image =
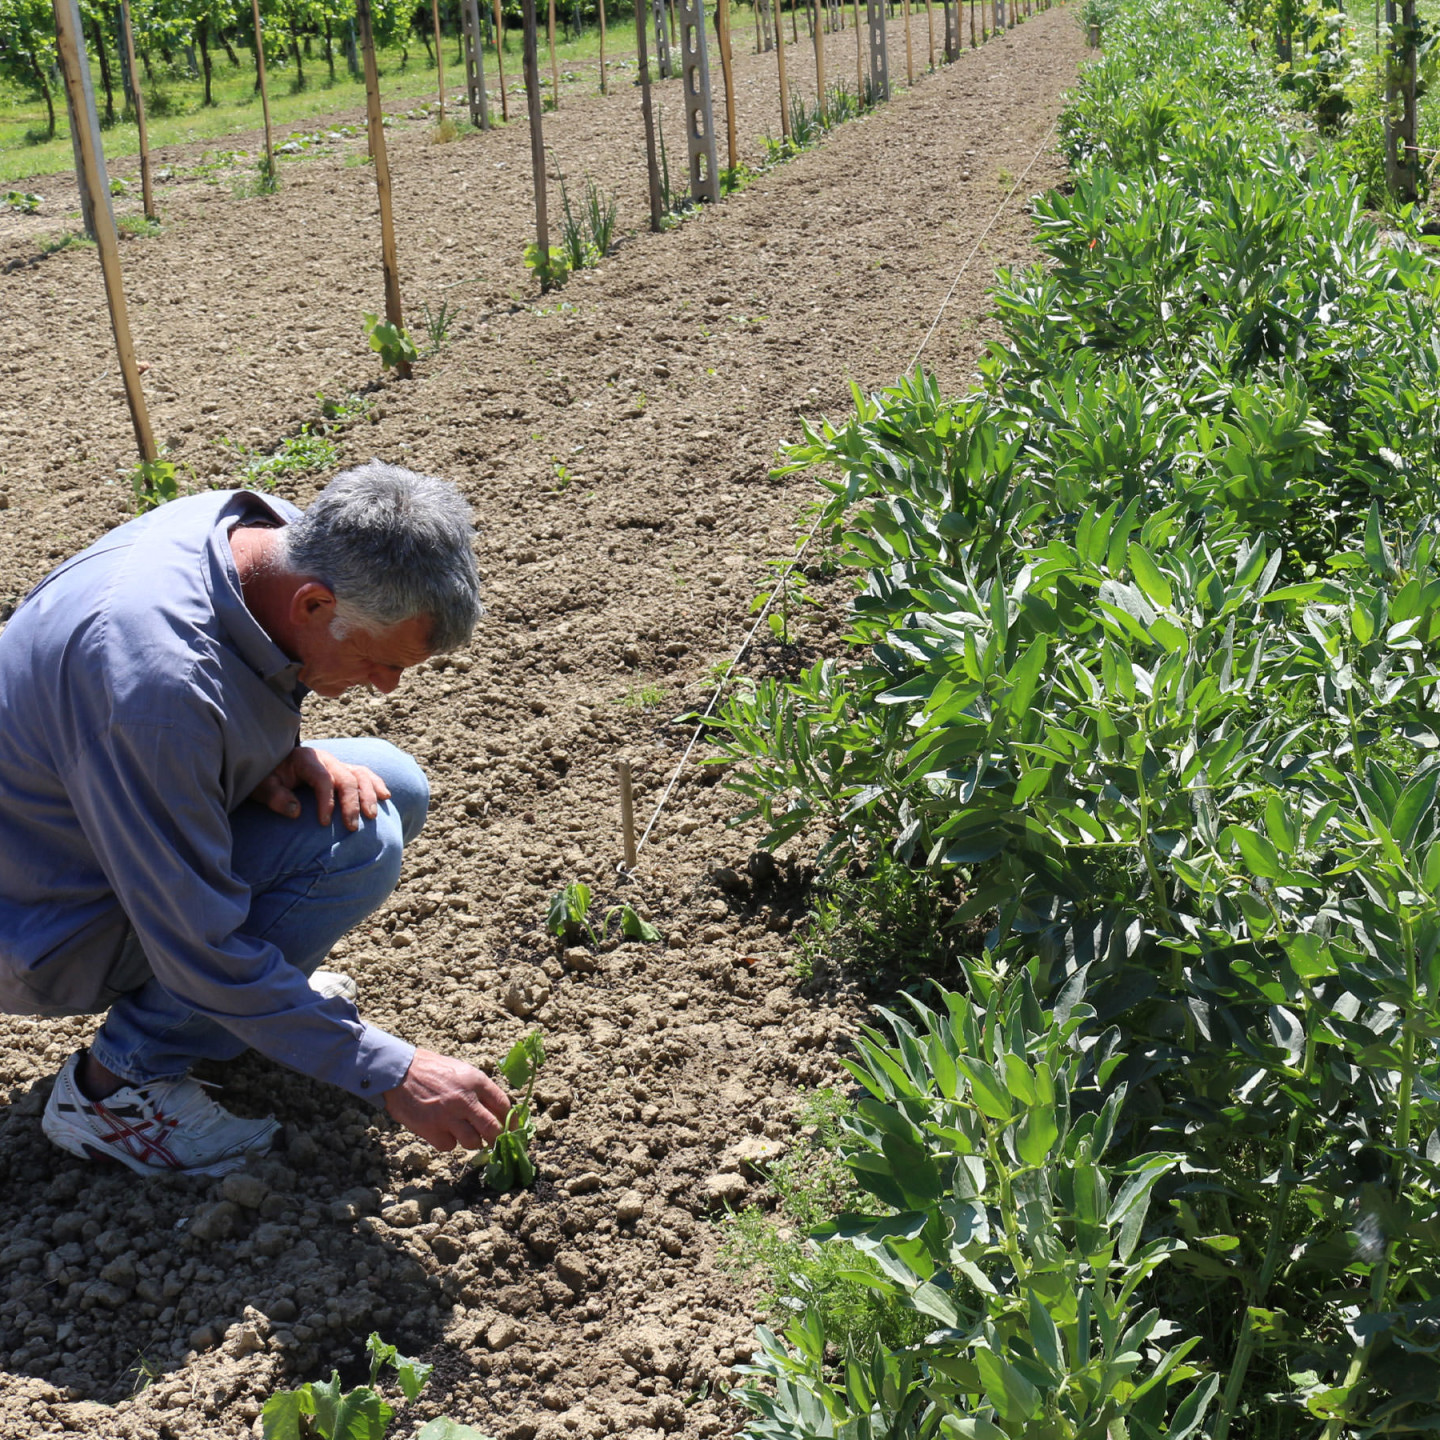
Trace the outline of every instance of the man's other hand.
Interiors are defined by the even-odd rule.
[[[346,764],[327,752],[313,747],[298,746],[253,791],[250,798],[281,815],[298,818],[301,809],[297,791],[302,784],[315,790],[317,818],[322,827],[330,824],[337,802],[346,828],[355,832],[363,819],[375,819],[380,802],[390,798],[391,792],[381,777],[366,767]]]
[[[457,1147],[476,1151],[491,1144],[503,1129],[511,1105],[508,1097],[487,1075],[467,1063],[418,1047],[403,1081],[383,1095],[390,1116],[441,1152]]]

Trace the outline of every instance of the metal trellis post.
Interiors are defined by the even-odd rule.
[[[704,0],[682,0],[679,22],[681,36],[682,62],[691,198],[719,203],[720,195],[708,60]]]

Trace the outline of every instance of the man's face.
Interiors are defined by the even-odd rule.
[[[353,627],[340,638],[335,637],[332,607],[328,623],[306,626],[299,641],[300,681],[312,691],[327,698],[336,698],[352,687],[368,685],[387,695],[399,685],[404,670],[427,659],[431,653],[429,645],[430,622],[427,617],[415,617],[378,633]]]

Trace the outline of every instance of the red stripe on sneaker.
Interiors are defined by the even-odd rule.
[[[134,1158],[153,1165],[156,1158],[168,1168],[181,1171],[184,1167],[165,1142],[168,1135],[177,1123],[157,1111],[153,1122],[158,1128],[154,1135],[145,1134],[145,1127],[151,1124],[150,1120],[141,1121],[139,1125],[132,1125],[110,1111],[100,1102],[92,1102],[97,1115],[112,1127],[110,1133],[97,1136],[102,1142],[118,1145]]]

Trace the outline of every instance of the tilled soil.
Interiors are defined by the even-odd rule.
[[[620,880],[614,760],[631,757],[644,824],[690,735],[668,721],[708,697],[712,667],[734,655],[770,561],[792,554],[809,481],[770,473],[776,450],[809,417],[846,413],[849,381],[878,387],[905,370],[969,250],[1039,149],[1025,194],[1059,178],[1048,133],[1083,50],[1073,14],[1056,8],[980,49],[672,232],[630,234],[611,258],[539,303],[519,261],[531,216],[524,123],[436,147],[419,124],[390,131],[407,302],[463,307],[451,339],[406,382],[377,383],[358,317],[380,305],[373,180],[345,140],[287,167],[279,195],[240,201],[196,172],[200,151],[167,153],[163,233],[123,245],[131,312],[156,426],[197,485],[233,484],[243,446],[265,451],[319,417],[314,396],[365,392],[369,413],[331,427],[344,463],[379,455],[457,480],[476,508],[489,612],[470,650],[414,674],[394,696],[315,704],[308,732],[383,734],[421,758],[435,787],[432,817],[389,904],[335,959],[358,978],[367,1014],[409,1039],[489,1066],[533,1024],[547,1033],[536,1190],[500,1200],[484,1193],[459,1156],[438,1155],[351,1099],[249,1056],[222,1074],[228,1106],[285,1119],[277,1155],[223,1181],[150,1181],[63,1157],[38,1130],[49,1077],[94,1023],[0,1018],[0,1404],[0,1433],[21,1438],[69,1428],[102,1438],[247,1434],[270,1390],[339,1368],[348,1379],[369,1330],[438,1362],[435,1377],[395,1433],[446,1412],[506,1439],[719,1434],[739,1423],[724,1391],[750,1350],[751,1296],[717,1260],[716,1214],[765,1195],[757,1166],[795,1142],[797,1092],[830,1082],[860,1007],[834,980],[796,981],[790,927],[806,906],[803,856],[756,856],[716,768],[686,767],[651,834],[635,881]],[[129,515],[129,442],[93,251],[38,252],[43,216],[0,235],[0,300],[10,338],[0,396],[0,617],[50,565]],[[619,190],[622,229],[644,216],[644,168],[635,92],[568,101],[545,125],[557,166]],[[1028,221],[1012,202],[962,278],[924,357],[949,389],[964,384],[986,339],[984,289],[996,264],[1029,262]],[[573,878],[596,886],[595,915],[628,898],[661,927],[664,941],[557,948],[542,926],[547,897]],[[772,55],[737,57],[743,135],[764,129],[776,96]],[[819,582],[802,654],[835,648],[844,593]],[[830,37],[832,75],[853,64],[850,31]],[[796,664],[772,642],[751,654],[750,670]],[[278,482],[304,505],[323,477]],[[679,144],[678,81],[662,88]],[[63,207],[63,182],[34,186]]]

